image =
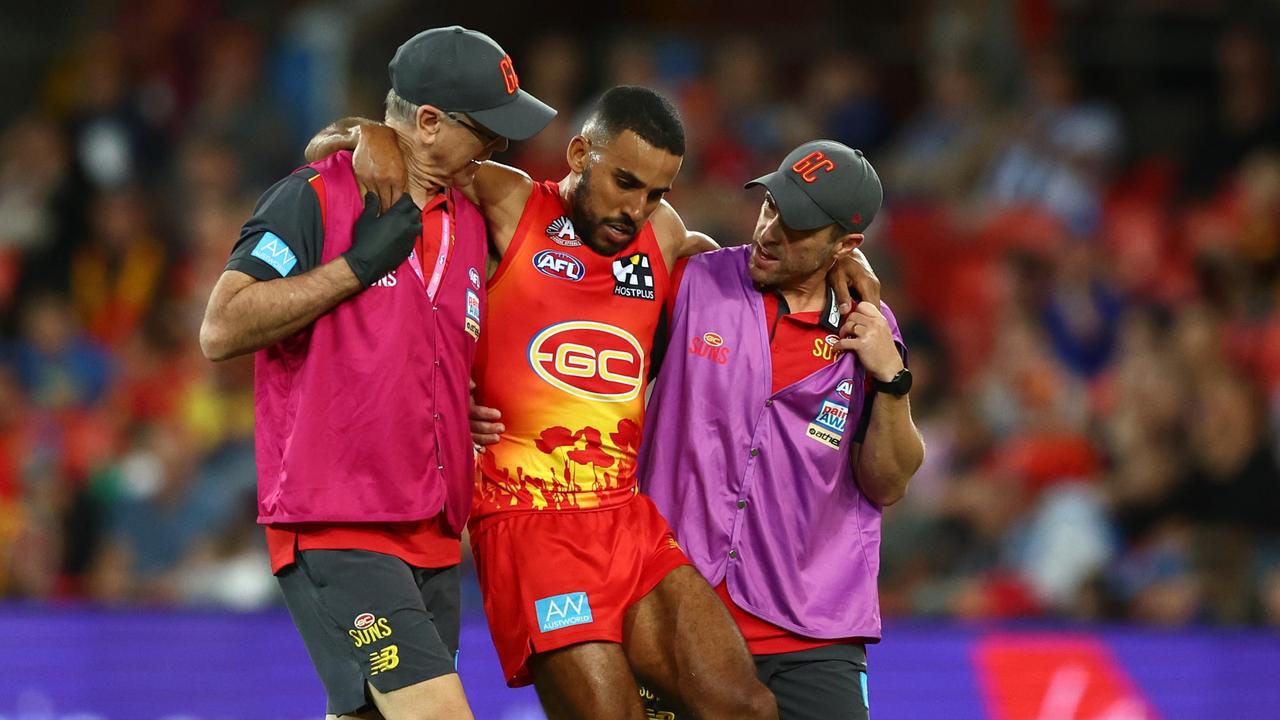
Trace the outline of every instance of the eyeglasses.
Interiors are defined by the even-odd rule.
[[[503,136],[497,134],[485,128],[463,121],[464,114],[454,112],[450,112],[445,115],[455,122],[467,128],[481,143],[483,147],[487,147],[501,143],[504,139]]]

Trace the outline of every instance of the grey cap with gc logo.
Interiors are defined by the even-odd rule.
[[[556,116],[556,111],[519,87],[519,81],[509,55],[487,35],[458,26],[428,29],[411,38],[399,47],[389,65],[390,83],[398,96],[416,105],[429,104],[447,112],[463,112],[498,135],[515,140],[527,139],[543,129]]]
[[[803,144],[788,154],[776,171],[746,183],[745,188],[761,185],[768,189],[786,226],[796,230],[812,230],[836,223],[847,232],[862,233],[871,223],[883,202],[883,189],[878,175],[861,151],[831,140],[818,140]]]

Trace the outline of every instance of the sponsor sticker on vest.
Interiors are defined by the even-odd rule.
[[[644,253],[635,253],[628,256],[614,260],[612,264],[612,271],[615,279],[614,296],[643,299],[651,301],[655,299],[654,284],[654,279],[648,255]]]
[[[580,591],[543,598],[535,601],[535,607],[540,629],[544,633],[564,628],[594,622],[586,593]]]
[[[466,317],[464,326],[466,331],[474,340],[478,340],[480,329],[479,321],[480,319],[480,301],[477,293],[473,290],[467,288],[466,293]]]
[[[477,291],[480,287],[480,276],[476,268],[473,267],[468,269],[468,276],[471,284]]]
[[[297,263],[296,257],[286,243],[273,232],[265,232],[259,240],[251,254],[276,270],[282,277],[287,276]]]
[[[578,247],[582,245],[582,241],[577,236],[571,220],[566,216],[562,215],[551,222],[547,227],[545,231],[547,237],[553,242],[564,247]]]
[[[838,449],[846,424],[848,416],[848,406],[825,399],[819,413],[809,425],[806,431],[807,436],[832,448]]]
[[[554,250],[544,250],[535,254],[532,259],[534,267],[541,273],[550,277],[577,282],[581,280],[585,274],[585,266],[578,259],[567,253]]]

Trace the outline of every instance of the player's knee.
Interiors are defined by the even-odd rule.
[[[721,686],[712,691],[693,694],[689,699],[698,716],[702,717],[729,720],[777,720],[778,716],[776,701],[771,691],[753,677],[750,683]]]
[[[776,700],[772,692],[763,683],[755,683],[743,698],[743,704],[740,717],[756,720],[778,720],[778,712]]]

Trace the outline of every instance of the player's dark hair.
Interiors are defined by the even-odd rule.
[[[685,136],[683,126],[676,108],[663,96],[648,88],[637,86],[616,86],[601,96],[583,127],[583,135],[591,139],[606,143],[625,131],[630,130],[651,145],[680,157],[685,154]]]

